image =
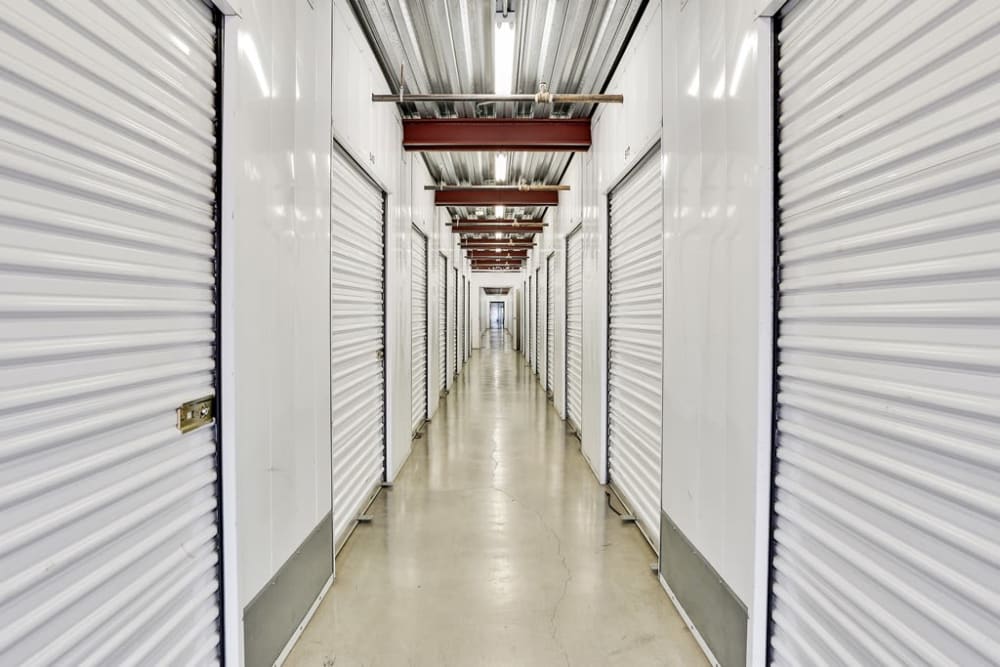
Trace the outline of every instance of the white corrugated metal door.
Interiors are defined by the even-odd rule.
[[[554,338],[553,333],[553,310],[552,293],[554,254],[550,254],[546,262],[546,355],[545,378],[545,387],[547,392],[551,393],[553,389],[552,380],[552,366]]]
[[[783,18],[779,38],[779,324],[773,567],[772,654],[778,664],[994,664],[1000,655],[1000,267],[1000,8],[995,1],[841,4],[806,0]]]
[[[208,424],[182,435],[176,410],[184,402],[215,395],[216,315],[216,47],[214,14],[200,2],[179,0],[164,4],[32,3],[4,0],[0,7],[0,444],[0,664],[210,664],[220,660],[216,428]]]
[[[610,195],[609,254],[608,460],[609,480],[638,519],[639,524],[654,548],[658,548],[660,497],[662,418],[662,321],[663,295],[662,272],[662,203],[658,148],[654,148],[635,169]]]
[[[465,275],[461,275],[461,289],[459,293],[459,319],[460,325],[458,342],[459,346],[460,362],[460,367],[464,365],[466,358],[465,333],[466,331],[466,319],[465,315],[466,307],[466,292],[467,288]]]
[[[384,198],[382,190],[364,174],[354,162],[337,147],[333,152],[331,260],[331,363],[333,494],[334,539],[337,549],[341,547],[384,478],[385,411],[384,332]]]
[[[459,357],[459,347],[458,343],[459,339],[458,326],[459,293],[460,289],[458,269],[453,266],[453,284],[454,286],[452,298],[450,319],[451,321],[452,343],[452,375],[457,378],[459,371],[458,361]]]
[[[448,271],[446,255],[442,254],[438,257],[440,269],[438,275],[439,288],[438,293],[438,343],[440,370],[440,392],[446,391],[448,386],[447,362],[448,296]]]
[[[565,327],[566,349],[566,409],[567,419],[572,427],[578,434],[582,434],[582,362],[583,290],[581,232],[579,226],[568,235],[566,242],[566,320]]]
[[[415,433],[419,430],[427,416],[428,404],[427,380],[428,374],[427,279],[427,269],[428,249],[427,238],[415,225],[411,230],[411,355],[411,430]]]
[[[521,298],[520,302],[521,314],[521,356],[527,358],[528,356],[528,283],[521,281]]]
[[[532,282],[532,278],[529,274],[527,281],[526,325],[527,343],[525,353],[526,359],[530,367],[533,356],[533,325],[534,315],[533,311]]]
[[[542,334],[542,330],[541,315],[542,311],[540,301],[540,278],[541,266],[535,269],[534,294],[534,314],[533,367],[537,377],[540,372],[540,355],[541,345],[540,338]]]

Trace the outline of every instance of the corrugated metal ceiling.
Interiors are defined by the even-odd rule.
[[[350,0],[384,69],[394,92],[398,92],[400,65],[405,67],[406,92],[431,93],[493,93],[493,29],[495,10],[505,2],[514,12],[516,38],[513,93],[535,93],[541,81],[547,82],[552,93],[602,92],[645,0],[391,0]],[[587,116],[593,105],[459,104],[420,103],[403,109],[411,117],[466,117],[487,116],[512,117]],[[426,153],[428,166],[435,180],[449,184],[492,184],[495,152],[476,153]],[[513,153],[509,155],[508,182],[557,183],[572,155],[567,153]]]

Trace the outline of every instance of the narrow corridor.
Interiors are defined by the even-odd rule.
[[[705,659],[649,568],[656,558],[635,527],[623,523],[607,505],[607,497],[581,456],[577,439],[568,433],[520,356],[510,346],[510,336],[494,330],[486,335],[485,348],[476,352],[419,442],[393,488],[379,495],[370,511],[374,522],[359,527],[338,556],[335,582],[289,657],[289,665],[697,665]]]

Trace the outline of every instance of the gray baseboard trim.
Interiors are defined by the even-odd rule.
[[[334,552],[331,514],[327,513],[299,547],[243,611],[244,633],[244,662],[247,667],[269,667],[277,660],[309,611],[333,573]]]
[[[661,512],[660,539],[660,568],[663,579],[719,664],[725,667],[746,665],[746,655],[748,620],[747,608],[665,512]]]

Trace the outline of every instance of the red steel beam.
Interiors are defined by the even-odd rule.
[[[524,257],[506,257],[503,255],[490,251],[490,256],[474,257],[470,257],[471,261],[501,261],[520,262],[528,258]]]
[[[495,258],[518,259],[527,259],[527,249],[516,250],[508,249],[506,250],[498,247],[491,249],[487,248],[479,249],[466,249],[466,258]]]
[[[534,244],[524,243],[511,243],[504,241],[485,241],[476,243],[462,243],[462,250],[473,250],[482,249],[495,250],[498,248],[501,250],[518,250],[523,251],[530,250],[535,247]]]
[[[556,119],[478,119],[457,118],[453,119],[403,119],[403,148],[408,151],[542,151],[547,152],[588,151],[591,145],[591,126],[589,118]]]
[[[439,190],[435,192],[435,206],[469,207],[480,206],[497,206],[528,207],[557,206],[559,199],[559,191],[537,190],[525,190],[490,188],[470,188],[466,189]]]
[[[519,248],[527,249],[535,246],[535,242],[531,240],[497,239],[492,238],[486,239],[463,239],[461,243],[461,248],[496,247],[502,247],[514,249]]]
[[[501,258],[489,259],[478,258],[469,260],[473,265],[480,264],[510,264],[521,265],[526,258],[520,259],[509,259]]]
[[[454,222],[457,225],[509,225],[515,223],[522,225],[543,225],[545,221],[540,218],[537,220],[530,220],[527,218],[456,218]]]
[[[543,232],[543,225],[525,225],[519,224],[517,225],[452,225],[450,230],[454,233],[508,233],[533,234]]]

